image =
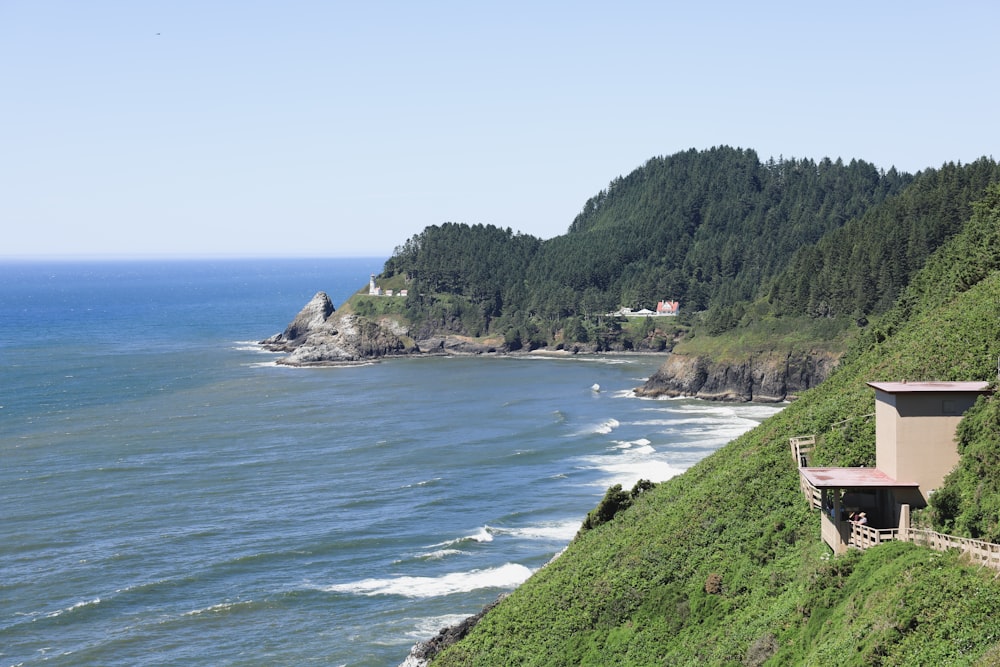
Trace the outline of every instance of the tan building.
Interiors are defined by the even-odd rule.
[[[926,506],[931,493],[941,485],[945,476],[955,467],[959,459],[955,437],[956,428],[962,416],[989,387],[988,382],[868,382],[875,391],[876,468],[825,468],[799,467],[804,488],[818,492],[823,513],[822,538],[838,554],[850,547],[852,533],[857,533],[848,519],[852,514],[865,512],[865,526],[877,529],[897,529],[902,532],[909,529],[909,509]]]

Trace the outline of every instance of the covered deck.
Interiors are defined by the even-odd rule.
[[[918,484],[914,482],[901,482],[874,468],[813,468],[801,467],[800,471],[803,487],[814,490],[811,494],[820,509],[822,538],[836,554],[844,553],[851,547],[865,548],[884,541],[896,539],[899,533],[908,529],[910,503],[920,498]],[[848,517],[854,512],[865,512],[867,524],[851,522]]]

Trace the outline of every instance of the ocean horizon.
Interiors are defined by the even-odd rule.
[[[399,665],[412,646],[512,590],[564,548],[610,485],[671,478],[777,411],[782,406],[640,399],[631,392],[662,363],[663,355],[604,355],[558,358],[525,356],[397,358],[366,365],[306,369],[281,367],[256,342],[282,330],[317,291],[326,291],[337,307],[383,268],[380,258],[0,262],[0,444],[4,462],[0,476],[5,517],[0,529],[0,665]]]

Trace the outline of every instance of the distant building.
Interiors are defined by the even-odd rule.
[[[397,291],[392,289],[384,289],[376,284],[375,274],[371,274],[370,279],[368,296],[385,296],[389,297],[396,296],[404,297],[408,296],[408,289],[401,289]]]
[[[615,313],[609,313],[609,315],[618,315],[628,317],[646,317],[677,316],[679,313],[679,301],[664,300],[658,302],[655,312],[645,308],[636,311],[629,307],[624,307]]]
[[[677,301],[664,300],[657,303],[656,315],[671,316],[676,316],[679,312],[679,302]]]

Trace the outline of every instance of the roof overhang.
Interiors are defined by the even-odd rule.
[[[950,382],[910,382],[904,381],[902,382],[867,382],[868,386],[880,391],[891,394],[924,392],[925,393],[984,393],[990,388],[990,382],[980,381]]]
[[[830,488],[914,488],[920,486],[915,482],[901,482],[890,477],[883,472],[875,468],[833,467],[825,467],[821,468],[799,468],[801,475],[814,487],[819,489]]]

